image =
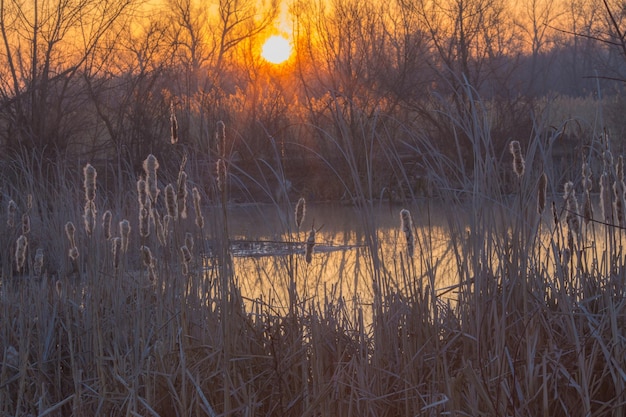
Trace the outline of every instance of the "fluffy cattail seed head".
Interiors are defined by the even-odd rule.
[[[25,213],[22,216],[22,234],[26,235],[30,232],[31,228],[30,218],[29,214]]]
[[[139,215],[139,230],[140,236],[144,237],[145,238],[149,236],[150,234],[150,216],[148,210],[144,207],[143,206],[140,210]]]
[[[44,258],[44,252],[42,248],[38,248],[36,252],[33,264],[33,271],[35,276],[41,276],[43,268]]]
[[[88,202],[95,200],[96,192],[96,181],[97,173],[95,168],[91,164],[87,163],[83,170],[84,178],[84,182],[85,200]]]
[[[112,234],[111,230],[112,218],[112,213],[110,210],[106,210],[103,215],[102,218],[102,225],[105,239],[107,240],[111,239]]]
[[[180,249],[182,260],[184,264],[189,264],[192,260],[192,256],[189,248],[187,245],[183,245]]]
[[[607,172],[603,172],[600,178],[600,209],[602,214],[602,218],[605,223],[612,224],[613,220],[613,212],[611,200],[611,191],[609,181],[609,176]]]
[[[74,224],[70,221],[65,224],[65,232],[67,237],[69,241],[69,246],[72,247],[76,246],[75,237],[75,229],[76,231]]]
[[[574,187],[572,182],[566,182],[564,188],[564,197],[566,204],[566,222],[571,230],[574,234],[579,232],[580,228],[578,203],[576,199]]]
[[[150,268],[154,266],[154,259],[152,255],[152,253],[149,247],[144,245],[142,245],[140,249],[142,255],[142,259],[144,266]]]
[[[194,244],[194,239],[191,233],[189,232],[188,231],[185,235],[185,245],[188,249],[189,250],[193,250]]]
[[[165,191],[165,198],[167,213],[170,217],[176,220],[178,217],[178,210],[177,197],[173,186],[171,183],[166,186]]]
[[[140,209],[145,206],[147,201],[148,201],[148,191],[146,182],[144,179],[140,178],[137,182],[136,187],[137,191],[138,201]]]
[[[219,191],[223,192],[225,191],[226,179],[226,165],[223,159],[221,158],[217,161],[216,165],[216,169],[217,185]]]
[[[147,158],[143,161],[143,166],[146,177],[146,184],[149,196],[153,202],[156,202],[159,194],[158,182],[157,177],[157,171],[159,167],[159,163],[157,159],[153,154],[149,154]]]
[[[15,256],[17,269],[20,273],[22,271],[26,260],[26,251],[28,243],[26,236],[22,234],[17,240],[16,244]]]
[[[523,176],[525,168],[525,162],[521,152],[521,147],[519,141],[510,141],[510,151],[513,156],[513,169],[516,175],[519,177]]]
[[[77,260],[79,256],[79,252],[76,246],[74,246],[69,249],[69,255],[68,253],[69,258],[73,261],[75,261]]]
[[[15,227],[16,222],[17,204],[11,199],[8,204],[8,206],[7,225],[12,228]]]
[[[95,228],[96,218],[97,213],[94,201],[89,199],[85,204],[83,217],[86,234],[90,236]]]
[[[300,229],[301,226],[305,217],[306,211],[306,202],[303,196],[298,201],[295,208],[295,222],[298,229]]]
[[[204,226],[204,220],[201,209],[201,196],[197,187],[193,187],[192,192],[193,200],[195,215],[195,222],[198,228],[202,229]]]
[[[183,219],[187,219],[187,199],[188,195],[187,180],[188,177],[185,171],[181,170],[179,172],[177,184],[177,199],[179,210],[180,217]]]
[[[170,120],[171,140],[171,144],[176,144],[178,141],[178,126],[177,119],[175,113],[174,103],[172,102],[171,101],[170,108]]]
[[[218,148],[218,154],[220,158],[224,158],[226,154],[226,149],[225,128],[225,123],[221,120],[217,122],[216,135],[216,140]]]
[[[116,271],[119,267],[120,262],[121,242],[121,238],[119,237],[114,237],[111,241],[112,258],[113,262],[113,266]]]
[[[125,254],[128,251],[130,234],[131,229],[129,220],[123,219],[119,224],[119,228],[121,240],[121,244],[122,250]]]

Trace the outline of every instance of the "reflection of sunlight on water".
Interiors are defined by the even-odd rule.
[[[362,223],[363,218],[356,208],[336,205],[309,205],[301,232],[289,225],[293,213],[281,215],[275,207],[240,207],[233,211],[230,223],[231,239],[235,240],[233,246],[235,277],[244,297],[261,300],[277,308],[288,306],[287,290],[292,276],[301,300],[327,296],[337,297],[357,303],[369,303],[372,298],[373,265]],[[423,219],[415,215],[422,212],[418,206],[412,210],[416,231],[416,249],[413,257],[415,276],[426,284],[430,271],[435,271],[437,279],[435,287],[445,287],[454,281],[455,271],[446,228],[442,219]],[[382,270],[388,286],[399,289],[416,283],[396,282],[403,275],[399,270],[407,261],[405,236],[400,230],[399,214],[401,207],[381,206],[372,215],[376,226]],[[316,235],[316,248],[311,263],[307,264],[304,257],[304,243],[311,227],[320,228]]]

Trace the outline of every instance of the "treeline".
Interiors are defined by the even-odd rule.
[[[230,156],[244,171],[248,166],[295,169],[365,172],[375,166],[381,170],[381,183],[415,182],[420,175],[420,160],[430,152],[460,154],[471,169],[471,155],[464,155],[466,133],[476,121],[476,100],[489,116],[490,142],[499,151],[513,138],[525,142],[537,129],[535,118],[546,98],[555,95],[588,96],[600,91],[608,96],[620,91],[624,77],[623,13],[618,2],[538,0],[394,0],[387,2],[352,0],[298,0],[282,5],[275,1],[217,0],[210,3],[192,0],[148,2],[141,0],[90,0],[72,1],[37,0],[27,3],[11,0],[0,3],[0,150],[6,158],[36,151],[52,159],[61,156],[86,160],[113,159],[137,165],[149,152],[166,161],[173,147],[187,150],[193,157],[209,159],[215,150],[214,131],[217,120],[224,120],[229,129]],[[258,54],[267,36],[289,30],[295,53],[289,61],[279,66],[266,63]],[[172,140],[171,121],[176,120],[176,139]],[[398,164],[409,171],[396,172]]]

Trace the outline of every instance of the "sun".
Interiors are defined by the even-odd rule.
[[[288,39],[279,35],[275,35],[270,37],[269,37],[263,45],[261,55],[267,61],[274,64],[280,64],[286,61],[290,56],[292,52],[292,47]]]

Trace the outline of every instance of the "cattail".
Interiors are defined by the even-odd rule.
[[[303,222],[306,212],[306,202],[303,196],[298,201],[295,208],[295,222],[298,229],[300,229],[301,226]]]
[[[611,194],[609,182],[609,175],[605,170],[600,177],[600,209],[602,214],[602,218],[604,222],[608,224],[612,224],[613,220],[613,211],[611,201]]]
[[[22,234],[17,240],[16,245],[15,256],[17,269],[20,273],[24,266],[26,259],[26,251],[28,243],[26,236]]]
[[[171,139],[171,144],[176,144],[178,141],[178,126],[177,119],[175,113],[174,105],[173,100],[170,105],[170,117]]]
[[[554,225],[557,226],[559,223],[559,215],[557,209],[556,204],[553,200],[551,203],[551,210],[552,212]]]
[[[96,219],[96,213],[97,215],[95,204],[93,200],[88,200],[85,204],[83,217],[85,230],[87,235],[91,235],[95,227]]]
[[[111,241],[111,246],[113,262],[113,266],[116,271],[119,267],[120,260],[121,244],[121,238],[119,237],[114,237]]]
[[[159,243],[163,246],[167,246],[167,230],[164,226],[162,219],[158,212],[157,213],[155,209],[153,215],[153,216],[155,220],[155,227],[157,236]]]
[[[180,249],[182,260],[184,264],[189,264],[192,260],[192,256],[190,250],[190,249],[187,245],[183,245]]]
[[[12,199],[10,199],[8,205],[7,225],[12,228],[15,227],[16,221],[17,205]]]
[[[59,280],[58,279],[55,283],[55,290],[59,298],[62,297],[63,293],[63,285],[61,281]]]
[[[25,212],[22,216],[22,234],[26,235],[30,232],[31,228],[30,216],[26,213]]]
[[[37,276],[41,276],[43,267],[44,257],[44,252],[42,248],[38,248],[36,252],[33,264],[33,271],[36,277]]]
[[[412,220],[410,212],[406,209],[402,209],[400,212],[401,224],[401,228],[404,233],[406,238],[408,255],[411,257],[413,256],[414,248],[414,244],[413,227]]]
[[[308,237],[306,244],[305,259],[308,264],[312,261],[312,256],[315,244],[315,239],[316,231],[314,227],[312,226],[311,230]]]
[[[177,199],[180,216],[183,220],[187,218],[187,199],[188,195],[187,180],[188,177],[186,172],[181,170],[179,172],[177,184]]]
[[[226,177],[226,166],[224,161],[221,157],[217,162],[216,165],[216,169],[217,185],[218,189],[221,193],[225,191]]]
[[[589,163],[585,162],[584,162],[582,166],[582,182],[581,180],[583,190],[590,191],[591,191],[593,187],[592,180],[592,175]]]
[[[107,240],[111,239],[112,234],[111,231],[112,217],[112,213],[110,210],[106,210],[103,215],[102,218],[102,225],[105,239]]]
[[[603,157],[604,171],[609,172],[611,168],[613,165],[613,156],[610,150],[606,149],[603,153]]]
[[[165,191],[165,198],[167,213],[169,216],[175,220],[178,218],[178,210],[177,199],[176,194],[174,188],[171,183],[166,186]]]
[[[510,151],[513,156],[513,169],[515,173],[518,177],[522,177],[524,173],[525,167],[525,162],[521,152],[521,147],[519,141],[514,140],[510,142]]]
[[[84,178],[84,182],[85,200],[88,202],[92,202],[95,200],[96,192],[96,181],[97,173],[95,168],[91,164],[87,163],[83,170]]]
[[[153,202],[156,202],[159,194],[158,182],[157,177],[157,171],[159,167],[159,163],[157,159],[153,154],[149,154],[147,158],[144,160],[143,165],[144,171],[146,175],[146,184],[149,195]]]
[[[218,148],[218,154],[220,158],[224,158],[226,154],[226,147],[225,130],[225,126],[224,122],[220,120],[217,123],[216,136],[216,140]]]
[[[33,207],[33,195],[29,193],[28,195],[27,193],[27,203],[26,205],[28,210],[31,210]]]
[[[128,220],[124,219],[119,224],[119,228],[121,240],[121,244],[122,250],[125,254],[128,251],[129,245],[130,230],[131,231],[130,223]]]
[[[576,199],[574,187],[572,182],[566,182],[564,186],[564,197],[566,204],[566,222],[573,233],[578,233],[580,229],[579,214],[578,203]]]
[[[547,176],[545,172],[543,172],[539,179],[537,190],[538,190],[537,197],[537,211],[540,216],[545,209],[547,192]]]
[[[593,205],[591,199],[590,192],[589,190],[585,190],[583,196],[583,207],[582,209],[583,213],[583,217],[585,225],[588,225],[593,219]]]
[[[68,253],[69,258],[73,261],[75,261],[77,260],[79,256],[79,252],[76,246],[74,246],[69,249],[69,255]]]
[[[137,182],[136,187],[139,206],[140,209],[144,207],[145,207],[146,203],[148,200],[148,191],[146,181],[141,178],[137,180]]]
[[[65,225],[65,232],[67,237],[69,241],[70,247],[74,247],[76,246],[75,237],[75,229],[76,231],[74,224],[70,221],[68,221]]]
[[[617,177],[613,185],[613,189],[614,195],[613,205],[615,213],[615,219],[617,220],[617,224],[621,227],[625,227],[625,209],[626,203],[624,200],[624,194],[623,167],[623,162],[621,168],[621,181],[620,178],[620,174],[619,163],[618,166],[617,173]]]
[[[194,244],[194,239],[191,233],[189,232],[188,231],[185,235],[185,245],[189,250],[193,250]]]
[[[203,215],[201,209],[201,196],[198,189],[195,187],[193,187],[192,192],[194,206],[195,214],[195,222],[198,228],[202,229],[204,226],[204,220]]]
[[[139,230],[140,236],[145,238],[149,236],[150,234],[150,216],[148,210],[144,207],[143,206],[140,210],[139,215]]]
[[[145,267],[152,268],[154,265],[154,259],[152,255],[152,253],[149,247],[144,245],[143,244],[140,248],[140,249],[142,256],[142,260]]]

